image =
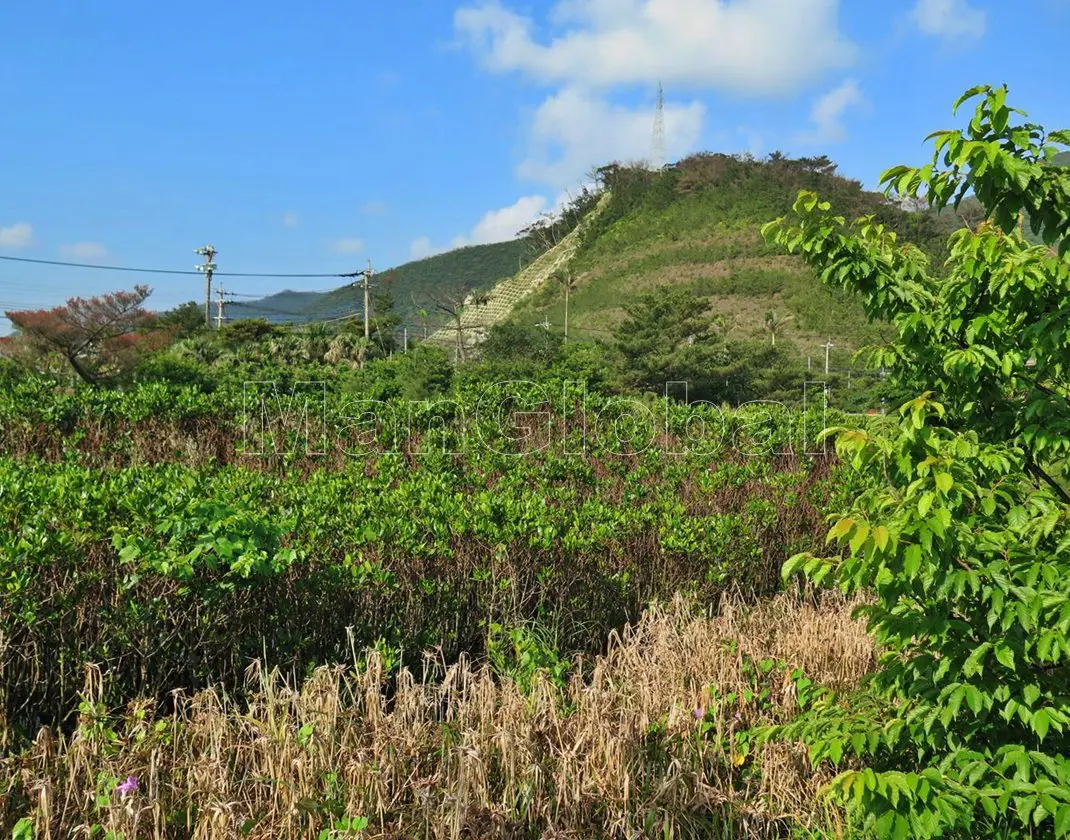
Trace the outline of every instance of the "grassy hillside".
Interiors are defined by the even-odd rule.
[[[788,211],[800,188],[815,190],[848,218],[870,213],[938,258],[949,231],[962,223],[950,209],[938,215],[904,212],[888,204],[881,194],[864,191],[859,183],[838,176],[828,158],[781,159],[758,161],[705,153],[692,156],[658,174],[614,165],[602,170],[612,195],[608,206],[588,232],[571,267],[579,280],[570,297],[570,335],[577,339],[606,339],[624,318],[624,305],[646,291],[673,284],[684,287],[709,300],[710,310],[728,316],[733,339],[766,338],[765,312],[792,317],[777,339],[793,345],[802,355],[823,356],[822,344],[831,339],[841,365],[857,347],[880,338],[882,327],[867,322],[858,303],[823,287],[799,260],[765,246],[757,232],[761,224]],[[377,275],[378,285],[392,291],[395,311],[407,324],[421,322],[420,309],[431,309],[429,295],[438,289],[458,293],[490,288],[532,261],[537,253],[530,237],[496,244],[466,247],[403,265]],[[327,293],[283,292],[256,301],[232,304],[231,317],[301,322],[334,318],[360,310],[361,296],[351,285]],[[549,320],[552,330],[561,331],[564,321],[564,298],[560,286],[549,284],[516,307],[511,320],[524,325]],[[436,326],[444,319],[431,314],[426,323]],[[1062,154],[1056,162],[1070,165],[1070,154]],[[969,216],[970,198],[961,210]]]
[[[759,235],[759,225],[788,211],[800,188],[816,190],[847,217],[871,213],[936,256],[950,226],[959,224],[957,218],[905,213],[887,204],[882,195],[864,192],[859,184],[834,175],[834,166],[825,159],[754,161],[704,153],[684,160],[660,174],[615,167],[604,170],[613,196],[606,210],[590,230],[571,267],[579,282],[570,297],[570,334],[576,338],[605,338],[624,318],[624,305],[647,290],[673,285],[682,286],[709,300],[710,309],[730,318],[733,339],[768,337],[763,318],[768,310],[794,317],[777,339],[793,342],[801,353],[816,356],[830,337],[842,362],[850,350],[879,337],[880,327],[867,322],[859,304],[823,287],[799,260],[766,246]],[[515,310],[513,320],[523,323],[547,320],[559,330],[564,322],[564,296],[557,284],[549,284]]]
[[[394,311],[408,323],[414,323],[420,308],[430,308],[428,295],[436,290],[467,292],[474,289],[487,289],[516,273],[521,262],[526,265],[536,256],[531,240],[522,238],[500,243],[466,247],[405,264],[379,273],[374,278],[377,289],[389,288],[395,299]],[[274,322],[322,320],[352,313],[362,306],[362,296],[351,286],[343,286],[328,293],[314,293],[286,291],[254,301],[230,305],[231,316],[235,318],[262,318]]]

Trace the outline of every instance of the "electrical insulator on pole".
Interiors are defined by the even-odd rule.
[[[206,327],[211,327],[211,317],[210,313],[211,297],[212,276],[217,267],[213,260],[217,253],[213,245],[208,245],[197,249],[196,248],[194,253],[205,258],[204,262],[200,265],[194,266],[196,270],[204,274],[206,279],[205,300],[205,306],[204,310]]]

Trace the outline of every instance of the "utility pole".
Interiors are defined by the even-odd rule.
[[[207,245],[195,250],[195,254],[202,256],[206,259],[202,265],[195,266],[196,270],[204,274],[206,279],[205,304],[205,326],[211,328],[210,308],[211,296],[212,276],[217,267],[213,260],[217,253],[213,245]]]
[[[570,290],[572,283],[572,276],[571,271],[568,271],[564,279],[565,291],[564,326],[564,343],[568,343],[569,300]]]
[[[565,299],[564,320],[564,343],[567,343],[568,339],[569,313],[569,302],[570,290],[574,280],[571,270],[565,269],[554,273],[554,278],[558,280],[564,288]]]
[[[369,258],[367,270],[363,274],[364,321],[364,331],[366,340],[370,340],[370,293],[369,289],[373,271],[371,261]]]
[[[408,342],[408,329],[406,325],[403,329],[403,352],[407,354]]]
[[[568,343],[568,330],[569,308],[569,297],[571,282],[571,278],[570,276],[567,283],[566,281],[565,296],[564,323],[564,343]]]
[[[830,351],[835,345],[830,340],[824,345],[825,353],[825,372],[826,376],[829,372]]]
[[[216,328],[217,330],[221,329],[222,325],[226,321],[224,308],[225,304],[224,297],[224,290],[221,284],[217,289],[217,303]]]
[[[354,286],[360,285],[363,290],[363,310],[364,336],[366,340],[370,340],[370,281],[372,273],[372,264],[369,258],[367,269],[355,272],[351,275],[346,275],[356,278],[361,278],[360,281],[355,281]]]

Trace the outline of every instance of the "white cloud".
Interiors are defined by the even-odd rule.
[[[389,211],[388,207],[383,201],[366,201],[361,208],[362,215],[370,216],[385,216]]]
[[[334,240],[331,244],[331,248],[335,253],[342,254],[351,254],[360,253],[364,248],[364,243],[362,239],[358,238],[341,238]]]
[[[30,224],[23,222],[19,222],[7,227],[0,227],[0,248],[16,250],[30,246],[33,242],[33,229]]]
[[[764,149],[764,141],[761,133],[745,125],[738,127],[738,133],[742,135],[746,139],[747,145],[746,152],[755,157],[760,157]]]
[[[650,84],[653,80],[755,94],[775,94],[799,90],[831,70],[850,65],[856,54],[855,46],[840,33],[838,25],[839,0],[559,0],[548,17],[556,29],[549,38],[538,38],[533,21],[510,10],[498,0],[484,0],[454,13],[455,30],[490,70],[500,72],[518,71],[542,82],[603,88],[624,84]]]
[[[59,249],[60,253],[65,256],[73,258],[89,260],[101,259],[107,256],[108,252],[105,246],[99,243],[93,242],[77,242],[69,244],[62,244]]]
[[[435,248],[430,238],[426,236],[420,236],[410,244],[410,259],[415,260],[420,260],[440,252],[442,250]]]
[[[843,124],[843,117],[847,110],[864,104],[865,100],[856,80],[848,79],[837,87],[820,97],[811,110],[810,119],[813,124],[812,129],[799,135],[798,142],[806,144],[841,143],[846,137],[846,130]]]
[[[457,237],[454,241],[455,246],[486,244],[514,239],[517,233],[537,219],[540,213],[547,209],[548,201],[543,195],[529,195],[521,198],[511,206],[487,212],[476,224],[467,236]]]
[[[918,0],[911,13],[914,22],[923,33],[949,40],[981,38],[984,34],[986,29],[986,12],[971,6],[967,0]]]
[[[536,220],[540,214],[552,208],[546,196],[538,195],[530,195],[518,199],[514,204],[485,213],[468,233],[456,236],[447,247],[435,246],[429,237],[422,236],[413,241],[410,246],[410,258],[414,260],[422,259],[445,251],[468,246],[487,244],[511,240],[524,228]],[[562,194],[559,203],[566,197]]]
[[[651,151],[654,114],[652,107],[634,109],[613,104],[578,88],[567,88],[545,100],[534,115],[529,153],[519,166],[518,173],[521,177],[550,184],[559,190],[577,184],[592,167],[615,161],[638,161],[648,158]],[[706,107],[697,101],[686,105],[666,103],[664,113],[667,158],[673,160],[692,150],[700,138]]]
[[[290,228],[297,228],[300,224],[300,218],[298,214],[293,212],[288,212],[283,217],[282,222],[285,227]]]

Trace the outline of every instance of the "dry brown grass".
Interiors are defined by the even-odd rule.
[[[252,698],[241,706],[215,691],[177,698],[174,711],[157,719],[147,705],[135,703],[114,719],[95,707],[101,676],[91,671],[78,731],[66,738],[43,730],[26,754],[0,761],[0,829],[31,813],[39,838],[86,836],[93,825],[131,837],[251,838],[316,837],[332,820],[330,813],[369,817],[370,827],[359,836],[432,838],[755,837],[783,834],[787,825],[828,825],[836,818],[816,805],[815,791],[823,780],[796,750],[783,745],[763,750],[738,767],[724,734],[759,722],[784,719],[796,713],[792,682],[776,669],[769,703],[716,703],[710,689],[741,692],[755,679],[744,663],[772,656],[833,688],[851,687],[872,667],[874,646],[843,600],[829,596],[818,606],[781,596],[753,607],[727,602],[714,617],[697,616],[685,602],[651,610],[563,689],[540,677],[526,696],[511,682],[464,661],[443,671],[429,658],[423,676],[404,671],[391,680],[375,655],[361,668],[320,668],[296,690],[252,667]],[[140,790],[125,797],[115,790],[116,780],[137,776]],[[711,730],[702,738],[693,709],[710,708]]]

